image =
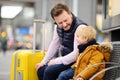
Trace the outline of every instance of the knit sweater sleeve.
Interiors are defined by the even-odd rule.
[[[60,45],[59,37],[58,36],[56,28],[57,28],[55,25],[54,31],[53,38],[51,42],[46,55],[42,61],[41,63],[45,64],[44,65],[48,63],[48,61],[52,59],[57,52],[58,49]]]

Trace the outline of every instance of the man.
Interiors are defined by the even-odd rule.
[[[87,25],[87,24],[80,20],[72,14],[68,7],[66,5],[59,3],[57,4],[53,7],[51,11],[51,15],[55,22],[57,26],[55,27],[53,39],[48,49],[48,51],[45,57],[42,61],[42,62],[37,64],[36,67],[36,71],[37,69],[38,76],[40,80],[56,80],[60,73],[61,72],[69,68],[70,68],[71,65],[75,62],[77,49],[77,44],[75,38],[75,32],[77,28],[78,27],[82,26]],[[61,55],[62,56],[53,59],[53,58],[57,53],[58,55],[58,50],[60,51]]]

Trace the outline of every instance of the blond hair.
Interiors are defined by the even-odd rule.
[[[76,30],[76,35],[77,35],[83,38],[83,39],[87,37],[89,40],[89,41],[95,39],[96,37],[96,30],[91,26],[80,26],[82,27],[78,27]]]

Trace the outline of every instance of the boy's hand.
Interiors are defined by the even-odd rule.
[[[77,78],[77,80],[84,80],[84,79],[80,77],[81,78]]]

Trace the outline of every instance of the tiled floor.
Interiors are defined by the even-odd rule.
[[[5,55],[1,52],[0,53],[0,80],[10,80],[10,73],[11,63],[11,59],[13,51],[14,50],[10,51],[12,50],[8,51],[7,51]]]

